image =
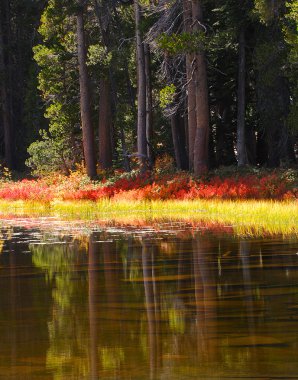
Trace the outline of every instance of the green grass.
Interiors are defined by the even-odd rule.
[[[54,201],[47,204],[29,201],[6,201],[0,200],[0,216],[5,217],[23,216],[31,217],[50,216],[70,220],[84,220],[108,223],[112,221],[116,223],[127,224],[153,223],[157,221],[180,221],[210,224],[217,223],[224,226],[232,226],[235,234],[240,235],[252,235],[256,236],[267,235],[298,235],[298,203],[294,201],[258,201],[250,200],[240,201],[224,200],[166,201],[124,201],[102,200],[97,202],[87,201],[78,201],[74,202],[64,201]]]

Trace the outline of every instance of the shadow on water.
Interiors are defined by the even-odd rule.
[[[0,379],[151,379],[157,379],[286,378],[298,378],[297,348],[298,344],[298,240],[238,238],[229,235],[192,232],[171,234],[146,231],[131,232],[114,230],[85,233],[62,234],[58,231],[3,227],[1,238],[0,271]]]

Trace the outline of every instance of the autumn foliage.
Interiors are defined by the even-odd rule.
[[[59,174],[44,178],[38,179],[15,181],[4,179],[0,182],[0,199],[13,200],[34,200],[46,202],[57,199],[62,200],[90,200],[94,201],[105,198],[120,200],[165,200],[172,199],[183,200],[206,199],[273,199],[280,200],[297,198],[298,192],[295,177],[287,172],[276,172],[235,174],[222,176],[217,173],[205,178],[193,178],[186,172],[171,173],[149,172],[141,174],[136,171],[130,173],[116,172],[108,176],[101,174],[101,179],[97,181],[91,181],[82,171],[76,171],[67,176],[63,176]]]

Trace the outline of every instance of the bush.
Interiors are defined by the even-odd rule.
[[[38,176],[46,176],[54,172],[61,172],[68,175],[74,164],[74,154],[66,137],[61,137],[49,136],[47,132],[43,131],[40,131],[41,140],[36,141],[31,144],[27,150],[30,156],[26,161],[26,165],[32,170],[32,174]]]
[[[17,182],[7,181],[0,182],[0,198],[7,199],[28,199],[46,201],[54,199],[73,200],[79,200],[83,199],[95,201],[104,198],[113,198],[119,200],[165,200],[169,199],[188,200],[194,200],[199,198],[208,199],[274,199],[278,200],[287,199],[296,199],[298,195],[297,185],[295,173],[274,171],[254,174],[251,173],[223,178],[218,175],[214,175],[209,178],[194,179],[188,173],[182,172],[172,174],[142,173],[136,171],[128,173],[117,172],[108,179],[103,178],[100,182],[90,180],[82,165],[75,171],[71,171],[69,176],[64,176],[60,174],[53,174],[42,179],[34,180],[25,180]]]

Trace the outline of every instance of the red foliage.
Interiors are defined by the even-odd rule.
[[[207,199],[275,199],[279,200],[286,199],[297,199],[298,191],[289,180],[283,179],[277,174],[273,172],[260,177],[253,174],[223,178],[215,176],[208,180],[195,180],[186,173],[180,173],[171,175],[153,176],[149,173],[130,177],[121,176],[113,182],[106,180],[99,182],[91,182],[76,174],[69,177],[60,177],[56,179],[25,180],[17,182],[3,182],[0,186],[0,198],[14,200],[28,200],[49,201],[53,199],[74,200],[90,200],[95,201],[99,199],[108,198],[127,200],[164,200],[168,199],[191,200],[200,198]]]
[[[5,183],[5,185],[0,188],[0,199],[15,200],[34,200],[46,202],[52,200],[54,196],[52,189],[43,182],[38,180],[37,181],[24,179],[24,180],[17,182],[10,183]]]

